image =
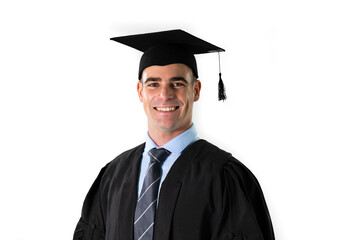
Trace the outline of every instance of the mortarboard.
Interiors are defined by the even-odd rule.
[[[195,77],[198,78],[198,74],[196,60],[194,54],[199,54],[225,51],[225,50],[192,35],[182,30],[173,30],[140,34],[116,37],[110,39],[115,41],[144,52],[140,61],[138,77],[140,81],[144,69],[150,66],[157,65],[162,66],[175,63],[182,63],[191,68]],[[219,100],[225,100],[226,98],[224,86],[221,78],[220,63],[219,59],[219,92],[218,96]]]

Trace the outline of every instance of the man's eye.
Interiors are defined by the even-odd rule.
[[[146,86],[151,87],[155,87],[159,85],[156,83],[151,83]]]
[[[175,87],[179,87],[186,86],[184,84],[179,82],[180,83],[173,83],[173,86]]]

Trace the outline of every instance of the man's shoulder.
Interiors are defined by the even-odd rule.
[[[198,156],[195,164],[201,165],[204,169],[212,171],[215,173],[222,173],[224,177],[229,178],[237,177],[237,179],[248,184],[258,184],[257,180],[255,176],[250,169],[237,159],[230,153],[205,140],[201,139],[194,147],[194,153]]]
[[[136,154],[142,153],[144,149],[145,145],[145,143],[142,143],[137,146],[127,150],[118,155],[113,161],[118,161],[122,159],[126,159],[135,155]]]
[[[195,142],[188,147],[190,151],[192,151],[197,154],[199,154],[202,156],[208,156],[217,157],[228,158],[232,157],[232,154],[220,148],[214,144],[204,139],[199,139],[199,140]]]
[[[130,149],[123,152],[117,156],[112,160],[106,164],[104,168],[107,175],[112,174],[116,171],[120,169],[124,169],[131,165],[132,162],[138,159],[142,156],[143,148],[144,150],[145,143],[143,143],[131,149]]]
[[[204,139],[201,139],[189,146],[189,154],[196,156],[197,161],[201,164],[209,165],[216,165],[217,167],[224,168],[235,167],[243,170],[247,172],[250,170],[229,152]]]
[[[237,160],[232,156],[232,154],[220,148],[214,144],[203,139],[201,139],[188,146],[188,147],[183,153],[186,155],[191,155],[195,157],[201,164],[213,164],[220,165],[224,164],[229,161]]]

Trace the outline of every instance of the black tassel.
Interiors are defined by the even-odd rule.
[[[221,77],[221,73],[219,73],[219,77],[218,90],[218,100],[221,101],[221,100],[223,101],[227,99],[227,96],[226,96],[224,84]]]

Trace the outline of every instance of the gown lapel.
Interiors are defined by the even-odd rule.
[[[203,140],[199,140],[192,144],[185,149],[179,158],[175,161],[163,183],[160,191],[158,208],[156,214],[155,225],[154,240],[167,240],[171,239],[170,233],[171,235],[172,222],[173,216],[185,173],[191,162],[194,157],[191,150],[196,144]]]

